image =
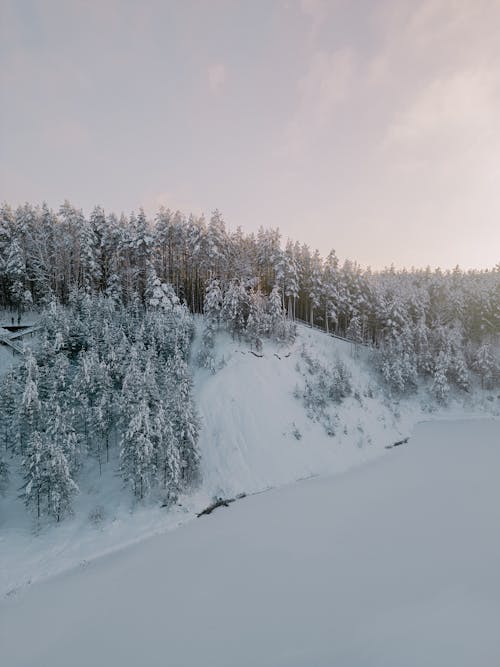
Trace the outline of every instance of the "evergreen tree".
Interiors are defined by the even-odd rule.
[[[438,355],[435,365],[431,389],[432,393],[439,403],[445,403],[448,397],[450,389],[447,376],[447,371],[449,364],[449,360],[445,352],[441,351]]]
[[[71,477],[68,462],[59,444],[52,440],[52,433],[48,433],[45,438],[37,431],[33,431],[23,462],[26,483],[25,490],[25,502],[27,506],[36,510],[37,518],[40,518],[43,512],[43,507],[42,503],[44,499],[47,513],[59,522],[62,517],[72,511],[71,501],[74,495],[78,492],[78,488]]]
[[[485,343],[479,347],[474,356],[473,363],[474,368],[480,376],[482,388],[490,389],[493,387],[495,380],[500,374],[500,367],[489,343]]]
[[[154,438],[149,407],[144,396],[132,408],[130,418],[122,436],[120,456],[121,463],[120,468],[123,479],[131,485],[135,496],[141,499],[148,493],[153,475],[152,464],[154,452],[153,438]]]
[[[23,394],[21,400],[18,418],[21,451],[23,451],[32,433],[39,428],[41,417],[41,403],[39,397],[37,382],[38,382],[38,368],[36,360],[29,349],[25,359],[25,367],[26,379]]]
[[[14,370],[6,373],[0,384],[0,437],[1,449],[13,451],[17,443],[16,436],[17,424],[17,407],[20,388]]]
[[[170,391],[167,406],[167,411],[171,419],[175,439],[178,444],[181,459],[182,475],[183,484],[190,484],[196,480],[197,476],[199,457],[197,446],[200,428],[199,420],[192,397],[192,381],[186,363],[178,349],[174,356],[167,362],[166,375],[166,381]]]
[[[246,291],[239,281],[235,281],[230,283],[225,293],[222,310],[222,314],[234,338],[236,334],[240,337],[245,328],[248,315],[249,305],[248,295]]]

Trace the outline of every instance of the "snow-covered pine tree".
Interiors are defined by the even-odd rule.
[[[38,391],[38,367],[35,358],[29,349],[25,356],[24,370],[26,378],[24,389],[19,408],[18,418],[20,447],[23,452],[31,435],[34,431],[39,429],[41,418],[41,404]]]
[[[42,495],[47,496],[49,491],[48,468],[47,454],[42,437],[39,431],[33,431],[29,439],[23,461],[24,476],[25,480],[24,499],[26,506],[30,508],[34,508],[38,519],[42,516]]]
[[[222,315],[232,334],[233,338],[237,335],[239,338],[244,331],[248,314],[249,306],[248,295],[242,284],[238,281],[232,281],[229,285],[224,295],[222,311]]]
[[[17,444],[17,438],[16,433],[18,424],[17,417],[17,409],[20,392],[19,383],[16,376],[15,371],[11,370],[5,374],[0,383],[0,450],[9,451],[14,451]]]
[[[252,347],[259,352],[262,348],[262,341],[261,337],[264,330],[264,304],[262,295],[259,290],[254,290],[252,289],[249,294],[249,311],[246,328],[246,334]]]
[[[323,293],[322,297],[325,309],[325,327],[328,334],[331,322],[335,331],[337,323],[338,301],[338,284],[339,280],[338,275],[338,259],[336,255],[335,250],[331,250],[325,260],[323,268],[323,283],[322,281]]]
[[[310,322],[311,326],[314,326],[314,312],[320,307],[321,301],[321,297],[323,293],[322,276],[322,261],[318,251],[316,250],[313,255],[311,262],[311,272],[309,282],[309,293],[310,315]]]
[[[432,393],[439,403],[446,403],[450,390],[450,388],[447,376],[447,372],[450,361],[445,351],[440,351],[435,362],[434,370],[431,388]]]
[[[284,336],[284,332],[285,328],[284,323],[284,313],[279,285],[275,285],[270,294],[268,300],[268,308],[269,334],[280,341]]]
[[[79,469],[81,461],[81,457],[85,450],[79,442],[76,432],[73,425],[74,421],[74,414],[69,410],[64,411],[59,404],[55,403],[46,410],[45,435],[54,448],[54,454],[61,452],[64,456],[69,467],[70,472],[74,473]]]
[[[483,389],[490,389],[493,387],[495,379],[500,373],[499,365],[491,347],[490,343],[484,343],[476,351],[473,361],[474,369],[478,374],[481,380],[481,385]]]
[[[132,404],[128,422],[124,430],[121,441],[120,462],[120,471],[124,481],[132,487],[135,496],[142,500],[150,489],[152,479],[155,473],[153,466],[154,446],[153,442],[154,436],[151,420],[150,410],[145,396],[141,396],[137,403]]]
[[[182,481],[184,485],[194,483],[198,476],[199,454],[197,444],[200,428],[199,418],[194,403],[192,393],[192,382],[188,367],[179,350],[177,350],[173,357],[168,360],[166,370],[166,383],[169,390],[169,396],[166,409],[168,415],[171,420],[175,439],[178,444],[181,457]]]
[[[159,405],[153,420],[153,438],[158,482],[167,493],[168,499],[171,501],[177,497],[182,485],[182,459],[178,440],[174,431],[174,427],[172,422],[173,414],[168,408],[168,402]]]
[[[48,512],[58,522],[66,515],[72,513],[72,501],[73,497],[79,490],[77,485],[71,477],[70,468],[67,458],[61,448],[56,443],[51,440],[51,434],[47,433],[47,458],[48,480]],[[69,449],[71,444],[67,443]]]
[[[213,279],[208,283],[205,296],[203,312],[206,320],[214,326],[218,328],[220,320],[223,302],[223,297],[219,280]]]
[[[35,510],[39,519],[43,513],[44,506],[47,513],[59,522],[63,516],[72,512],[72,498],[78,491],[78,487],[71,477],[69,464],[59,442],[55,442],[52,438],[53,433],[49,432],[44,436],[35,430],[31,435],[23,461],[23,466],[25,478],[25,504]]]
[[[22,313],[23,307],[25,288],[26,271],[25,260],[21,247],[16,237],[11,240],[9,247],[4,270],[10,284],[10,296],[12,306],[17,309],[19,315]]]

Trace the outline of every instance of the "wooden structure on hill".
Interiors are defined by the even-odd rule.
[[[0,326],[0,344],[6,345],[12,349],[13,353],[24,354],[24,346],[20,344],[22,338],[28,335],[31,335],[40,329],[40,326],[35,324],[19,325],[5,324]]]

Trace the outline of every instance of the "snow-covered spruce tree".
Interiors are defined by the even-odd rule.
[[[222,310],[222,315],[233,337],[237,336],[240,338],[245,329],[249,308],[249,304],[248,295],[243,285],[238,281],[232,281],[229,285],[224,295]]]
[[[436,360],[432,380],[431,391],[433,395],[439,403],[446,403],[450,392],[450,388],[447,376],[447,371],[450,362],[446,352],[440,351]]]
[[[220,281],[216,279],[212,279],[208,284],[206,289],[203,312],[206,320],[211,323],[214,327],[218,327],[220,322],[223,300],[222,291],[220,285]]]
[[[79,284],[85,291],[89,292],[100,284],[101,273],[98,261],[98,240],[92,220],[88,221],[82,216],[79,232],[80,251],[79,278]]]
[[[182,462],[180,449],[178,440],[175,433],[172,421],[173,416],[167,408],[167,406],[160,404],[153,420],[153,438],[158,482],[167,493],[167,500],[172,501],[177,498],[182,485]]]
[[[316,250],[311,260],[311,272],[309,280],[309,294],[310,316],[310,322],[311,326],[314,326],[314,313],[319,307],[321,302],[320,300],[323,292],[322,279],[322,261],[318,251]]]
[[[72,498],[78,492],[78,488],[71,476],[67,459],[61,447],[61,443],[53,441],[53,433],[49,432],[44,436],[37,431],[33,431],[23,461],[23,465],[25,480],[25,504],[35,510],[38,519],[45,512],[59,522],[64,516],[72,511]]]
[[[338,285],[339,281],[338,272],[338,259],[334,250],[331,250],[324,262],[323,267],[323,279],[322,283],[323,291],[322,295],[325,312],[325,329],[328,334],[330,329],[332,325],[335,332],[338,319],[337,315],[339,299],[338,292]]]
[[[412,334],[410,328],[406,328],[398,335],[393,335],[385,340],[379,353],[379,369],[385,382],[392,393],[397,394],[407,393],[416,389],[418,382],[416,357],[413,349]]]
[[[0,450],[9,451],[14,451],[17,444],[17,428],[18,424],[17,417],[17,410],[20,387],[14,370],[6,373],[0,382]]]
[[[41,416],[41,404],[38,391],[38,367],[35,358],[29,349],[25,358],[24,371],[26,379],[18,414],[19,437],[19,441],[21,452],[23,452],[32,433],[39,428]]]
[[[478,374],[481,380],[481,385],[483,389],[489,389],[493,388],[496,378],[500,378],[500,365],[493,352],[491,345],[488,343],[483,343],[477,350],[473,359],[473,365],[474,369]]]
[[[73,475],[77,472],[80,466],[82,457],[86,451],[85,447],[81,443],[73,426],[74,420],[74,416],[71,410],[63,411],[60,405],[56,403],[46,408],[45,433],[48,439],[57,452],[61,452],[64,456],[68,464],[68,469]]]
[[[124,481],[130,485],[136,497],[142,500],[149,490],[155,473],[152,464],[154,455],[153,432],[149,407],[145,396],[141,396],[139,401],[130,406],[131,411],[129,420],[121,439],[120,462],[120,471]]]
[[[352,317],[346,330],[346,337],[356,343],[360,343],[363,342],[363,331],[361,319],[357,313],[352,315]]]
[[[249,311],[246,328],[246,335],[252,347],[259,352],[262,348],[262,335],[265,330],[264,305],[264,301],[262,295],[259,290],[254,290],[252,289],[249,294]]]
[[[180,302],[171,284],[166,283],[162,283],[152,269],[148,276],[148,283],[146,293],[148,305],[153,308],[157,308],[166,311],[172,311],[173,308],[180,305]]]
[[[71,398],[74,392],[70,363],[67,356],[63,352],[53,351],[50,361],[51,365],[47,367],[44,377],[45,392],[48,397],[48,402],[53,405],[58,404],[64,410],[70,408]]]
[[[35,510],[38,519],[42,516],[42,499],[45,494],[47,498],[49,490],[48,471],[47,451],[39,431],[35,431],[31,434],[23,461],[24,476],[25,480],[24,499],[26,506]]]
[[[91,433],[93,432],[94,412],[95,406],[99,399],[99,360],[95,350],[92,349],[87,351],[83,350],[79,354],[77,362],[78,368],[73,382],[75,391],[76,405],[77,407],[76,416],[79,422],[79,431],[83,436],[82,441],[83,446],[86,450],[90,450],[91,446]]]
[[[23,307],[25,288],[26,271],[25,260],[21,247],[17,239],[13,238],[9,247],[4,270],[10,284],[10,291],[11,303],[18,310],[19,316],[24,308]]]
[[[166,385],[169,390],[169,395],[166,409],[171,421],[175,439],[180,450],[182,472],[181,477],[184,485],[192,484],[197,480],[198,472],[199,455],[197,444],[200,428],[199,418],[194,403],[192,395],[192,382],[187,365],[179,350],[168,360],[166,368]]]
[[[66,515],[72,513],[72,501],[73,497],[79,490],[70,473],[70,467],[67,459],[62,449],[52,442],[50,433],[47,434],[47,457],[48,479],[48,513],[58,522]]]
[[[275,284],[267,300],[267,310],[264,329],[268,335],[278,341],[282,342],[293,339],[295,334],[295,325],[291,322],[287,321],[283,307],[279,286]]]
[[[136,346],[131,346],[129,354],[129,362],[124,376],[119,405],[120,421],[122,425],[127,424],[129,418],[139,401],[141,396],[142,376],[142,370],[138,350]]]
[[[110,449],[110,439],[112,430],[115,423],[115,403],[111,389],[101,394],[99,401],[95,409],[94,418],[94,424],[96,431],[97,440],[96,453],[99,466],[100,474],[102,473],[102,448],[104,447],[106,458],[106,463],[109,463]]]
[[[219,328],[223,301],[222,291],[218,280],[214,279],[209,282],[206,291],[204,305],[204,324],[202,334],[202,339],[197,361],[201,367],[207,368],[215,373],[215,362],[213,354],[216,333]]]
[[[208,225],[206,237],[206,250],[207,254],[209,277],[221,276],[225,273],[227,260],[227,250],[229,245],[227,241],[227,236],[224,222],[221,213],[216,209],[212,214]]]
[[[294,246],[290,238],[287,242],[284,255],[285,270],[284,271],[284,291],[287,302],[287,314],[290,319],[295,320],[296,303],[299,295],[299,276],[298,272]]]

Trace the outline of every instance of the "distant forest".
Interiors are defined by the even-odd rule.
[[[258,338],[259,304],[277,312],[278,299],[289,320],[303,320],[358,342],[370,343],[380,350],[380,369],[392,388],[403,392],[415,385],[416,375],[433,376],[438,372],[450,383],[468,387],[468,371],[477,372],[484,386],[496,385],[499,376],[498,343],[500,332],[500,263],[490,270],[464,271],[457,267],[451,271],[424,269],[371,271],[348,259],[341,263],[333,249],[325,258],[307,245],[289,239],[284,242],[278,229],[261,229],[255,234],[245,234],[241,228],[229,233],[221,214],[215,210],[209,220],[161,208],[152,221],[143,212],[119,217],[96,206],[88,218],[66,201],[56,213],[47,206],[24,205],[14,210],[5,204],[0,210],[0,307],[20,311],[56,301],[65,306],[76,292],[106,296],[119,305],[147,308],[159,283],[171,285],[180,301],[195,313],[204,312],[208,294],[211,321],[230,318],[232,335],[245,331],[250,317],[253,338]]]
[[[209,219],[163,209],[150,221],[143,212],[119,217],[96,206],[88,218],[66,201],[56,213],[47,206],[24,205],[14,210],[6,204],[0,208],[0,306],[16,310],[46,304],[55,298],[62,304],[68,304],[70,293],[76,289],[105,294],[125,304],[137,300],[144,305],[156,278],[173,286],[179,298],[194,312],[202,312],[206,287],[214,277],[224,285],[236,280],[269,294],[277,284],[288,316],[308,320],[345,335],[354,320],[364,339],[376,341],[391,329],[425,318],[426,323],[460,324],[468,339],[477,341],[500,333],[500,264],[488,271],[405,270],[397,272],[392,268],[377,272],[363,269],[350,259],[340,264],[334,249],[324,258],[309,246],[289,239],[284,244],[279,230],[260,228],[257,234],[245,234],[241,228],[229,233],[220,212],[215,211]]]

